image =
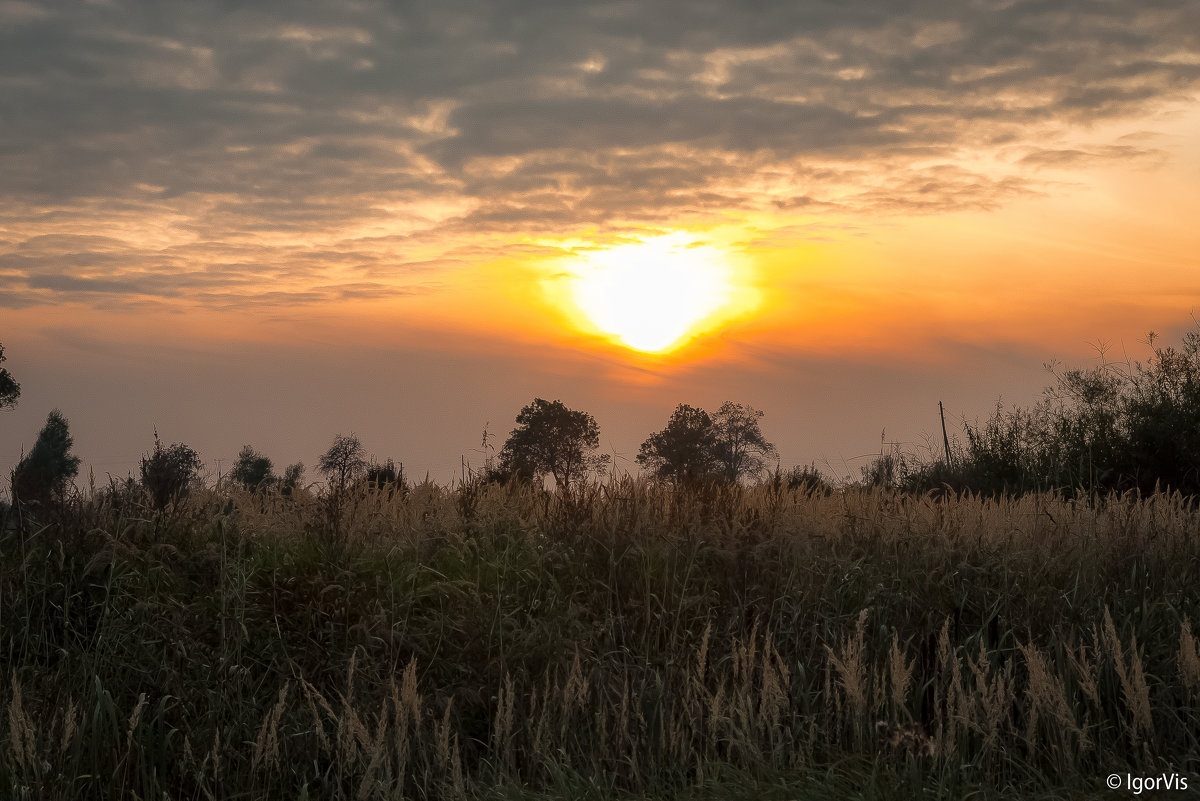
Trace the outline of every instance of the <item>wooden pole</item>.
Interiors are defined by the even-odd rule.
[[[946,428],[943,403],[939,400],[939,412],[941,420],[947,467],[951,462],[951,455]]]

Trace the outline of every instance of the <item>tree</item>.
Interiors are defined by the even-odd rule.
[[[231,480],[252,491],[266,488],[278,480],[273,471],[273,465],[270,459],[264,455],[255,451],[252,446],[246,444],[240,452],[230,473]]]
[[[318,467],[327,477],[332,488],[339,492],[344,491],[350,482],[365,470],[367,463],[364,446],[355,434],[337,435],[330,447],[319,459]]]
[[[69,452],[74,442],[69,433],[68,423],[58,409],[51,411],[30,453],[22,458],[11,474],[11,487],[14,500],[23,503],[36,503],[44,507],[60,502],[65,497],[68,486],[79,470],[80,459]]]
[[[203,465],[197,452],[183,443],[177,443],[164,447],[155,432],[155,450],[141,459],[141,483],[149,493],[156,508],[163,509],[186,496],[191,485],[198,477]]]
[[[680,403],[675,410],[664,429],[650,436],[640,447],[636,462],[649,469],[659,478],[668,479],[680,484],[691,483],[711,477],[718,468],[716,453],[718,438],[718,429],[711,416],[703,409]]]
[[[759,421],[765,413],[750,406],[726,401],[712,416],[715,432],[714,455],[726,480],[732,482],[749,475],[760,475],[766,466],[766,459],[776,454],[775,446],[766,440],[760,429]]]
[[[305,466],[301,461],[288,466],[285,470],[284,475],[280,481],[280,491],[283,496],[290,496],[298,488],[305,471]]]
[[[572,482],[584,478],[589,470],[598,469],[607,463],[609,456],[594,454],[599,444],[599,428],[594,418],[586,412],[571,410],[558,400],[552,402],[536,397],[533,402],[523,408],[516,418],[517,428],[513,429],[501,451],[500,458],[503,472],[540,479],[549,473],[559,489],[568,490]]]
[[[20,396],[20,386],[7,369],[0,368],[0,408],[11,406],[15,406]],[[4,347],[0,343],[0,364],[7,360],[4,354]]]

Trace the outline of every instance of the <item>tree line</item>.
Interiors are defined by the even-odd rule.
[[[1052,490],[1067,492],[1132,491],[1146,493],[1167,489],[1200,496],[1200,329],[1187,333],[1179,347],[1159,346],[1151,333],[1152,357],[1145,362],[1105,362],[1096,368],[1053,371],[1056,382],[1033,407],[999,407],[984,422],[963,422],[965,440],[946,447],[946,458],[921,460],[900,452],[883,455],[862,470],[862,483],[919,492],[946,491],[997,494]],[[761,432],[762,410],[728,400],[714,411],[679,403],[664,427],[642,442],[635,461],[653,478],[678,486],[736,482],[763,476],[777,449]],[[488,458],[477,478],[484,481],[551,481],[564,492],[608,467],[609,456],[599,452],[599,427],[592,414],[537,397],[517,414],[515,426],[495,458]],[[79,468],[66,418],[54,409],[29,453],[23,455],[9,478],[13,498],[21,503],[49,508],[66,499]],[[316,463],[333,495],[365,483],[377,489],[403,490],[406,485],[402,462],[370,460],[361,440],[354,434],[339,434]],[[176,501],[198,482],[203,465],[198,452],[183,443],[163,444],[155,433],[154,449],[141,459],[139,485],[160,509]],[[239,452],[228,481],[245,489],[290,494],[303,484],[304,463],[291,464],[278,476],[271,460],[248,444]],[[829,489],[825,477],[813,465],[771,476],[792,486]],[[0,369],[0,408],[16,405],[21,387],[7,369]]]
[[[778,452],[761,431],[762,410],[729,401],[712,413],[683,403],[678,406],[663,429],[651,435],[640,447],[636,462],[657,478],[677,485],[716,481],[734,482],[763,474],[767,459]],[[556,488],[566,492],[609,464],[609,455],[599,453],[599,425],[590,413],[569,408],[561,401],[536,398],[517,413],[516,422],[497,459],[490,459],[477,478],[486,482],[552,480]],[[19,460],[10,477],[11,498],[26,508],[51,509],[67,499],[80,466],[67,420],[58,409],[52,410],[32,449]],[[180,500],[199,482],[204,466],[199,453],[184,443],[163,444],[155,430],[154,448],[141,458],[138,482],[131,475],[123,482],[111,481],[110,492],[141,489],[156,508],[164,509]],[[390,458],[380,463],[370,459],[360,438],[354,434],[338,434],[316,463],[330,494],[335,497],[361,484],[379,490],[406,490],[403,465]],[[271,459],[247,444],[239,453],[229,473],[228,482],[248,490],[291,495],[302,483],[306,469],[302,461],[288,466],[279,476]],[[0,372],[0,406],[13,406],[19,398],[20,386],[6,369]]]
[[[640,447],[636,462],[656,477],[678,484],[722,479],[732,482],[762,474],[767,458],[776,454],[776,447],[765,439],[759,422],[764,413],[752,407],[728,401],[713,413],[681,403],[671,416],[665,428],[651,435]],[[515,477],[535,480],[552,477],[556,486],[566,489],[607,465],[610,455],[598,453],[599,428],[594,418],[586,412],[569,409],[560,401],[537,398],[518,413],[516,424],[500,453],[498,465],[487,467],[486,476],[499,479]]]

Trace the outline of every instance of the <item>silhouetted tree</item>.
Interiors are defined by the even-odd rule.
[[[65,495],[69,484],[78,472],[80,459],[69,452],[74,442],[69,433],[68,423],[58,409],[51,411],[30,453],[22,458],[12,472],[11,485],[14,501],[25,504],[34,503],[46,507],[61,502]]]
[[[588,413],[569,409],[560,400],[550,401],[535,397],[533,402],[523,408],[516,418],[518,427],[513,429],[500,453],[501,471],[507,474],[540,478],[548,474],[553,476],[557,488],[568,490],[572,482],[584,478],[589,470],[600,468],[608,462],[608,455],[595,454],[599,441],[599,428],[594,418]]]
[[[715,433],[714,454],[726,481],[736,481],[744,476],[756,476],[761,474],[766,465],[766,458],[776,454],[775,446],[766,440],[760,429],[759,421],[765,413],[750,406],[727,401],[711,416]]]
[[[251,445],[245,445],[240,452],[230,473],[231,480],[250,490],[265,489],[278,480],[273,472],[273,464],[269,458],[253,449]]]
[[[15,406],[20,396],[20,386],[7,369],[0,368],[0,408],[11,406]],[[0,343],[0,364],[7,360],[4,354],[4,347]]]
[[[301,461],[288,466],[285,470],[284,475],[280,481],[280,491],[283,496],[290,496],[298,488],[305,471],[305,466]]]
[[[351,481],[359,476],[367,466],[364,446],[355,434],[337,435],[330,447],[320,458],[318,467],[328,478],[331,488],[339,492],[344,491]]]
[[[156,433],[154,451],[141,459],[141,484],[148,492],[155,507],[162,510],[186,496],[192,483],[196,480],[203,465],[197,452],[183,443],[175,443],[169,446],[163,446]]]
[[[664,429],[652,435],[641,445],[637,459],[638,464],[652,471],[656,477],[671,480],[677,483],[689,483],[710,478],[719,467],[716,455],[718,430],[711,416],[703,409],[680,403],[675,410]]]

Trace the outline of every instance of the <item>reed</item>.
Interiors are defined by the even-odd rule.
[[[818,492],[769,486],[677,492],[640,481],[618,480],[557,495],[521,484],[417,485],[409,493],[347,492],[331,522],[329,505],[315,494],[196,493],[170,516],[94,493],[42,529],[0,534],[0,665],[8,675],[0,751],[0,792],[15,798],[288,798],[759,797],[769,785],[831,797],[962,795],[1026,797],[1088,791],[1113,770],[1194,773],[1200,765],[1200,656],[1191,622],[1198,614],[1200,512],[1181,496],[1112,496],[1087,502],[1047,494],[999,498],[910,496],[879,488]]]

